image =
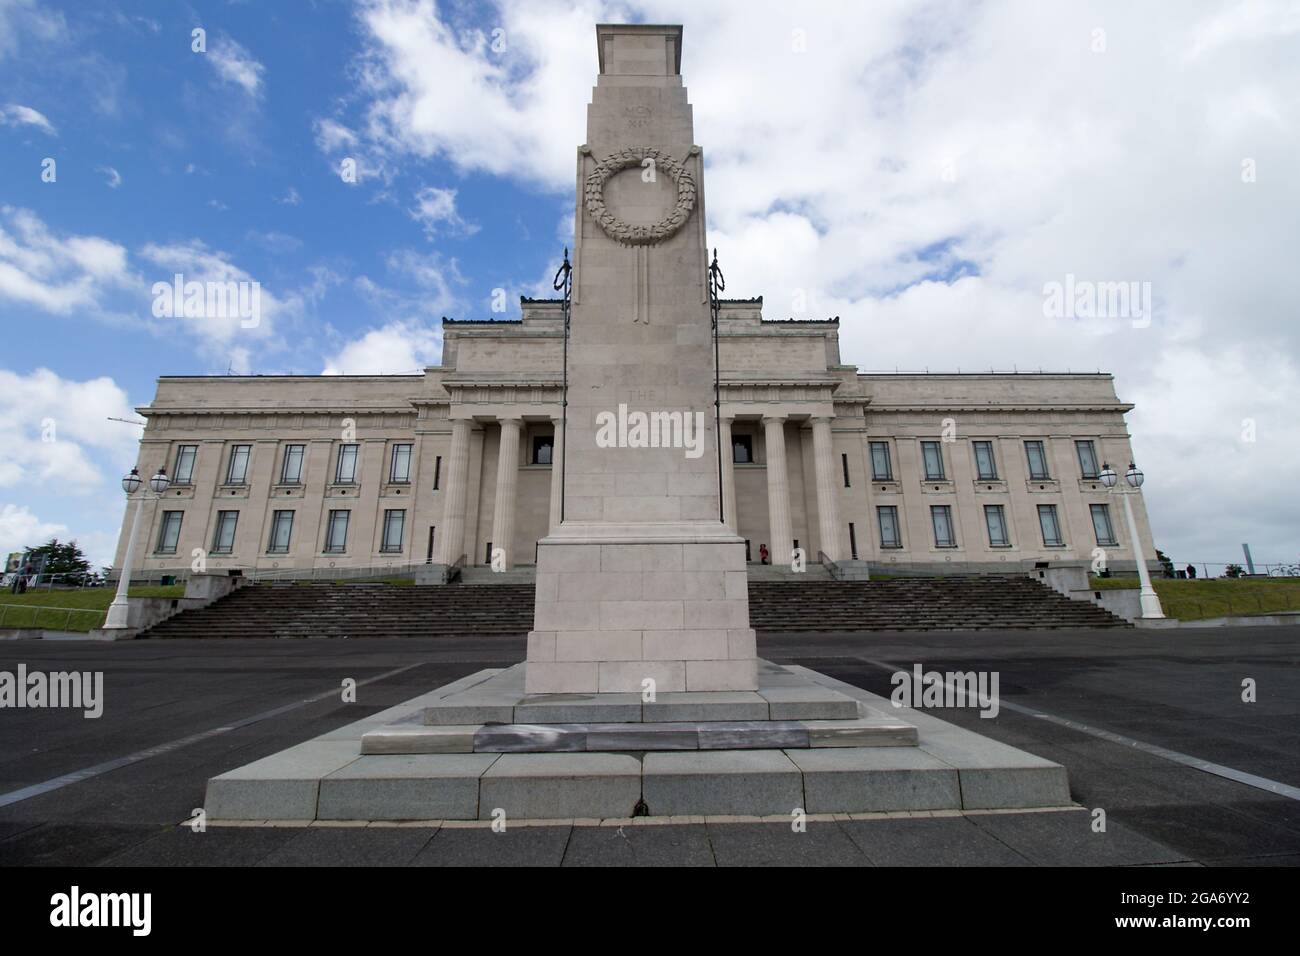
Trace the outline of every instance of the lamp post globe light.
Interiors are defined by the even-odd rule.
[[[104,629],[120,629],[128,627],[129,615],[128,593],[131,574],[135,563],[141,514],[145,502],[150,496],[147,490],[137,498],[126,549],[114,599],[108,610],[105,622]],[[163,466],[149,479],[149,487],[154,494],[154,498],[161,498],[172,481]],[[129,473],[121,479],[121,484],[129,502],[144,483],[137,468],[133,467]]]
[[[1141,487],[1144,481],[1144,473],[1131,462],[1125,476],[1125,480],[1132,490],[1119,493],[1123,500],[1126,522],[1140,581],[1140,596],[1141,618],[1146,619],[1161,619],[1165,617],[1157,595],[1151,583],[1140,541],[1131,504],[1131,495]],[[1118,474],[1107,462],[1098,476],[1103,485],[1110,491],[1118,485]]]

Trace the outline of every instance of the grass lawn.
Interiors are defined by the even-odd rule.
[[[16,595],[6,590],[0,592],[0,628],[19,627],[34,627],[81,632],[87,632],[102,625],[105,614],[115,595],[115,588],[104,587],[69,590],[49,589],[33,589],[22,595]],[[129,595],[133,597],[179,598],[184,596],[185,585],[168,586],[140,586],[130,588]]]
[[[1155,578],[1152,582],[1167,616],[1187,621],[1234,615],[1255,615],[1283,611],[1300,611],[1300,578],[1265,578],[1184,580]],[[1090,586],[1096,589],[1138,589],[1138,578],[1106,578],[1090,577]]]

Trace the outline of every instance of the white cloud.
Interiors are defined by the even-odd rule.
[[[69,530],[66,525],[41,520],[25,507],[7,503],[0,503],[0,558],[16,551],[22,551],[29,547],[36,547],[54,537],[66,540]]]
[[[478,231],[477,224],[467,223],[461,218],[456,209],[457,190],[431,187],[423,187],[415,193],[415,205],[408,210],[409,216],[422,226],[427,236],[433,240],[442,229],[453,233],[472,234]]]
[[[276,337],[278,323],[283,319],[297,315],[302,309],[302,298],[296,293],[279,296],[264,287],[247,271],[234,264],[226,253],[211,249],[199,239],[167,244],[149,243],[139,250],[140,257],[157,267],[146,274],[146,287],[150,289],[157,283],[174,285],[174,275],[181,275],[183,284],[194,282],[224,286],[230,283],[245,284],[250,291],[256,282],[259,309],[256,316],[243,316],[229,309],[223,314],[163,317],[156,322],[178,324],[197,340],[200,349],[204,354],[227,361],[234,372],[243,373],[253,370],[254,350],[269,351],[279,347]],[[251,304],[251,290],[246,300]]]
[[[0,300],[7,299],[51,313],[65,315],[79,309],[97,309],[105,295],[115,288],[125,287],[136,281],[129,269],[126,249],[119,244],[94,236],[56,235],[31,211],[3,205],[0,209]]]
[[[6,125],[19,126],[26,125],[33,126],[45,133],[52,136],[57,135],[55,128],[45,115],[35,109],[19,104],[9,104],[0,109],[0,126]]]
[[[296,206],[300,205],[301,201],[301,196],[295,187],[290,186],[282,196],[275,201],[285,205]]]
[[[122,184],[123,179],[118,170],[110,166],[97,167],[98,171],[103,172],[106,176],[106,184],[111,188],[116,189]]]
[[[440,361],[442,342],[441,329],[426,320],[390,322],[379,328],[370,330],[357,339],[348,343],[326,362],[322,374],[397,374],[417,372]]]
[[[108,416],[137,418],[123,390],[112,379],[104,377],[83,381],[66,380],[44,367],[26,375],[0,369],[0,446],[6,449],[0,464],[0,488],[27,497],[56,487],[60,494],[84,494],[101,486],[107,478],[96,461],[104,453],[119,463],[134,460],[138,430],[107,421]]]
[[[35,0],[0,0],[0,61],[19,49],[20,40],[24,37],[39,42],[58,40],[67,34],[67,27],[61,12],[42,9]]]
[[[249,97],[255,97],[260,93],[265,66],[253,58],[247,49],[231,38],[222,36],[214,39],[206,55],[218,76],[224,82],[238,85]]]

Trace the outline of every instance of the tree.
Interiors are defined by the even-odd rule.
[[[48,543],[36,548],[29,548],[26,557],[26,561],[41,570],[43,575],[63,575],[71,577],[91,574],[91,565],[75,541],[62,543],[52,538]]]

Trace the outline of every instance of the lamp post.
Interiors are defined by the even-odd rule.
[[[148,495],[146,491],[137,498],[126,549],[114,600],[109,607],[105,623],[105,629],[124,628],[128,627],[128,594],[130,577],[136,557],[140,519]],[[148,482],[156,498],[162,498],[172,480],[166,475],[165,467],[160,467],[158,471]],[[134,466],[130,473],[122,478],[121,484],[129,501],[144,482]]]
[[[1118,493],[1123,500],[1126,520],[1140,581],[1140,605],[1142,618],[1160,619],[1165,617],[1157,594],[1152,586],[1141,545],[1131,503],[1131,497],[1144,483],[1144,474],[1131,462],[1124,478],[1133,491]],[[1107,462],[1098,477],[1109,492],[1116,487],[1118,478],[1117,474]]]

